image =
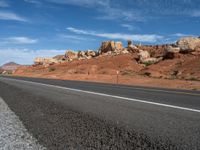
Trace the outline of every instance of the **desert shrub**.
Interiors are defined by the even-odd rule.
[[[10,75],[13,73],[10,71],[8,72],[6,73]]]
[[[198,81],[200,80],[196,77],[189,77],[188,80],[194,81]]]
[[[145,72],[143,71],[139,73],[139,75],[144,76],[151,77],[151,73],[146,71]]]
[[[56,68],[52,67],[50,67],[49,70],[49,72],[52,72],[56,70]]]
[[[146,66],[146,67],[152,65],[154,63],[149,61],[147,62],[142,63]]]
[[[149,72],[144,72],[144,75],[147,76],[151,76],[151,73]]]
[[[171,76],[177,76],[179,72],[178,70],[174,70],[171,72]]]
[[[107,74],[107,71],[101,71],[101,74]]]
[[[127,75],[131,76],[135,74],[134,71],[130,70],[125,70],[121,72],[121,75]]]

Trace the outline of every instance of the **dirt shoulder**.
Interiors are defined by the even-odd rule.
[[[163,79],[153,78],[142,76],[137,75],[133,76],[127,76],[119,75],[118,78],[118,82],[117,79],[117,75],[110,75],[90,74],[91,75],[83,74],[64,74],[66,75],[60,74],[56,74],[50,75],[46,74],[27,74],[29,73],[22,75],[15,75],[18,76],[30,77],[43,78],[57,79],[64,80],[68,80],[87,81],[93,82],[108,83],[116,84],[131,85],[142,86],[151,87],[155,87],[168,88],[177,89],[196,90],[200,90],[200,82],[198,81],[190,81],[173,79]]]

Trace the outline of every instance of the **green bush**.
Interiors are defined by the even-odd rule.
[[[150,62],[145,62],[143,63],[146,67],[152,65],[154,63],[152,62],[148,61]]]

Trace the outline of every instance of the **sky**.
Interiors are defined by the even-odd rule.
[[[135,43],[150,44],[174,43],[178,38],[186,36],[200,36],[200,0],[115,0],[0,0],[0,65],[12,61],[22,64],[32,64],[35,57],[51,57],[60,54],[64,54],[66,50],[70,49],[75,50],[88,50],[86,49],[98,50],[102,41],[114,40],[123,42],[124,46],[126,46],[126,40],[131,39]]]

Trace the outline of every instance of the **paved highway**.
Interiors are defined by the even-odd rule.
[[[10,108],[20,119],[29,132],[39,141],[39,143],[48,149],[126,149],[192,149],[196,150],[200,149],[200,92],[196,91],[176,90],[118,85],[73,81],[69,81],[45,79],[14,77],[0,77],[0,97],[7,103]]]

